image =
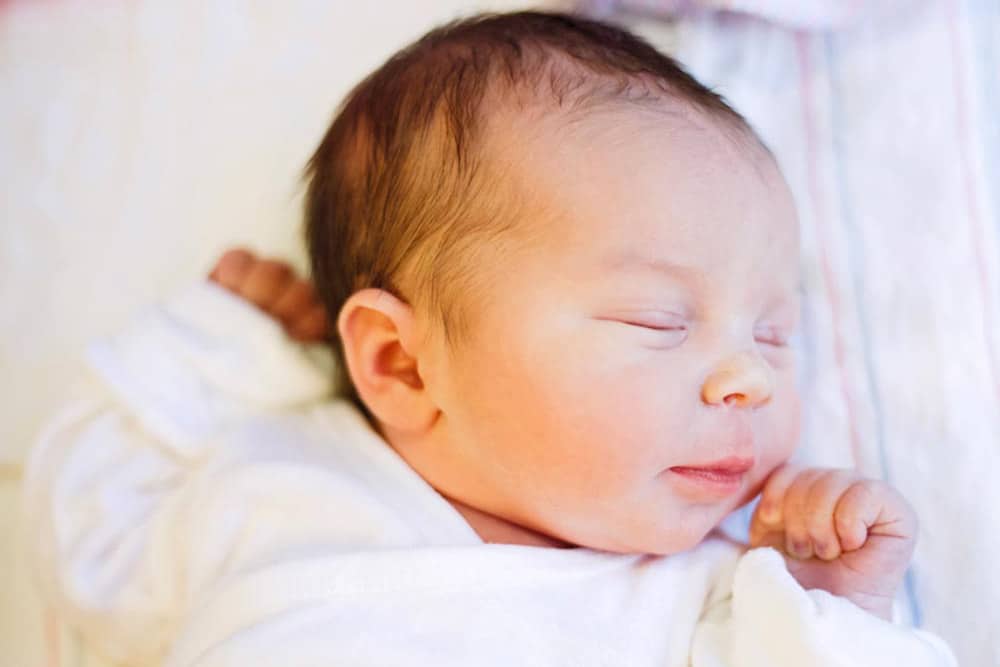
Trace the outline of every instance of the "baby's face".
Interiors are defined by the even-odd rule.
[[[755,496],[768,473],[792,454],[800,431],[793,351],[785,344],[798,319],[798,230],[792,199],[775,166],[755,150],[733,145],[712,121],[625,110],[590,117],[570,125],[512,127],[496,138],[494,150],[508,163],[525,198],[523,243],[483,260],[492,274],[487,298],[480,303],[471,343],[442,362],[431,388],[442,411],[433,452],[425,450],[415,467],[442,493],[484,511],[575,544],[616,551],[671,553],[695,546],[726,515]],[[752,459],[753,466],[735,486],[697,481],[671,468],[703,466],[730,457]]]

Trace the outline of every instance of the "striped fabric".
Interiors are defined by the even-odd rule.
[[[742,110],[774,150],[796,195],[802,222],[804,310],[802,340],[803,442],[799,458],[812,464],[859,467],[865,474],[890,480],[909,498],[921,518],[921,534],[903,598],[911,621],[935,631],[951,643],[962,665],[1000,665],[1000,583],[996,564],[1000,559],[1000,188],[1000,1],[984,0],[894,3],[895,13],[879,2],[879,15],[822,13],[827,3],[759,2],[763,16],[705,11],[705,5],[751,8],[754,3],[621,1],[598,3],[598,10],[624,9],[619,18],[674,55]]]

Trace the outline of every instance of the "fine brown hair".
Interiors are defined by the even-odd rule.
[[[476,246],[499,238],[513,226],[512,200],[481,148],[487,117],[497,104],[524,109],[526,103],[551,109],[585,113],[596,106],[619,104],[654,106],[671,99],[719,121],[736,135],[756,139],[748,123],[719,96],[688,75],[674,60],[622,28],[577,16],[559,13],[519,12],[475,16],[438,27],[397,53],[355,87],[346,98],[306,169],[305,233],[315,290],[334,324],[343,305],[353,292],[368,287],[384,289],[434,318],[449,346],[462,343],[474,328],[468,304],[480,288],[473,260]],[[330,340],[336,360],[338,388],[372,420],[350,380],[337,330],[331,326]]]

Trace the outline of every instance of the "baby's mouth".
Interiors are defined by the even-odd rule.
[[[745,478],[754,465],[754,459],[730,457],[698,466],[679,466],[671,467],[668,472],[673,473],[673,477],[679,480],[689,488],[695,488],[704,493],[714,496],[724,497],[737,492],[742,489]]]

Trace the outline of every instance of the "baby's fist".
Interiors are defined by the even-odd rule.
[[[895,489],[882,481],[865,479],[852,470],[811,468],[783,465],[766,480],[760,503],[751,519],[750,546],[772,546],[785,553],[789,571],[804,588],[820,588],[844,597],[890,621],[893,598],[912,557],[917,533],[917,520],[912,508]]]
[[[289,336],[301,342],[314,342],[324,339],[328,326],[325,310],[316,299],[312,284],[297,277],[291,266],[284,262],[276,260],[260,259],[248,251],[241,249],[232,249],[223,254],[209,275],[210,279],[256,306],[280,322]]]

